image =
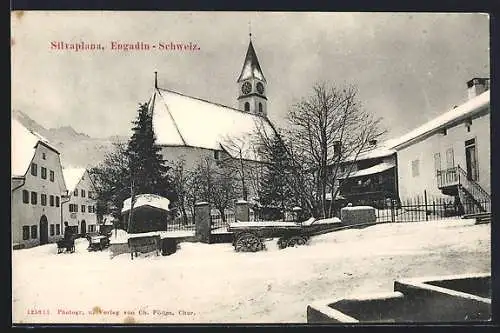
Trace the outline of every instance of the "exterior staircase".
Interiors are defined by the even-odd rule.
[[[463,207],[464,213],[466,215],[478,214],[482,213],[491,212],[491,197],[478,183],[468,178],[466,172],[459,166],[455,167],[438,172],[438,186],[444,194],[449,195],[458,195],[458,196]]]
[[[489,194],[476,182],[467,178],[467,173],[457,165],[458,177],[458,193],[459,197],[464,209],[465,214],[476,214],[480,213],[491,212],[491,198]]]

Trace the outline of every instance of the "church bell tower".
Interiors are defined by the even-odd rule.
[[[237,81],[239,92],[238,102],[240,110],[264,117],[267,117],[267,99],[266,95],[267,91],[267,83],[261,68],[251,40],[251,33],[250,35],[250,41],[241,73]]]

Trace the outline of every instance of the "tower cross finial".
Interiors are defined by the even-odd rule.
[[[250,19],[248,23],[249,27],[249,37],[251,41],[252,38],[251,23]]]

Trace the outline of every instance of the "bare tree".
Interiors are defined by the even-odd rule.
[[[222,220],[226,223],[225,210],[232,207],[233,202],[236,198],[235,185],[236,179],[234,169],[228,168],[223,164],[218,165],[214,163],[208,158],[204,158],[199,161],[194,170],[193,181],[197,184],[197,188],[195,190],[196,196],[200,199],[210,203],[220,212]]]
[[[342,87],[337,87],[323,83],[314,85],[312,94],[295,105],[290,111],[288,117],[290,125],[290,135],[302,159],[302,163],[314,173],[315,193],[315,198],[318,204],[322,216],[331,216],[334,201],[340,187],[334,186],[339,175],[339,165],[346,160],[356,161],[360,153],[369,146],[369,142],[381,136],[383,132],[380,128],[380,118],[376,118],[363,108],[358,98],[358,89],[353,85],[346,85]],[[352,168],[343,174],[344,179],[349,177]],[[330,193],[330,199],[327,203],[327,193]]]
[[[261,126],[259,132],[260,141],[265,150],[269,148],[274,136],[278,137],[286,152],[290,174],[289,182],[302,206],[313,215],[320,215],[324,217],[332,216],[335,198],[339,192],[340,186],[335,186],[340,177],[339,166],[346,161],[351,161],[350,167],[342,175],[342,180],[348,178],[359,155],[369,146],[369,142],[379,137],[384,133],[380,128],[380,118],[376,118],[363,108],[358,98],[358,89],[353,85],[338,87],[325,83],[319,83],[314,86],[311,95],[303,99],[292,107],[288,114],[288,129],[281,134],[271,123],[272,132],[265,131],[265,126]]]

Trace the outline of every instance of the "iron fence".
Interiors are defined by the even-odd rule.
[[[487,200],[461,200],[442,198],[429,198],[425,195],[399,201],[395,200],[381,200],[373,203],[372,206],[375,207],[377,222],[413,222],[437,220],[456,218],[460,217],[466,214],[472,214],[491,211],[491,203]]]
[[[167,230],[165,231],[194,231],[195,229],[195,222],[194,217],[189,214],[190,215],[184,216],[177,216],[171,220],[167,222]]]
[[[219,230],[223,230],[227,229],[228,224],[231,223],[235,222],[235,215],[233,211],[227,211],[225,212],[224,213],[224,220],[223,218],[220,213],[221,212],[215,212],[211,213],[211,229],[214,230],[218,229]]]

